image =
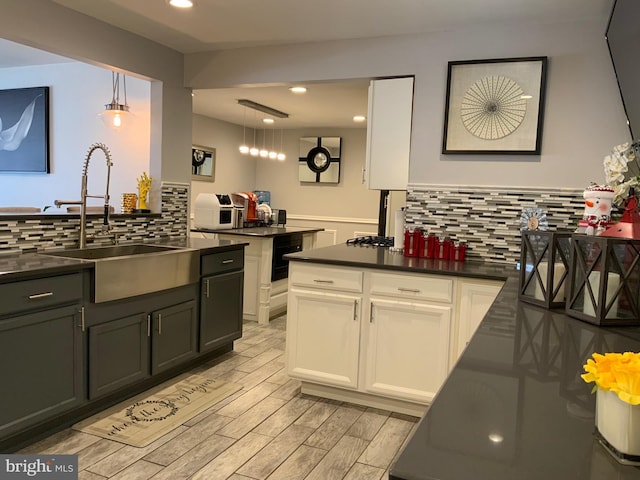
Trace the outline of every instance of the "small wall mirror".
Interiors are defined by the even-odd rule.
[[[192,170],[192,180],[214,182],[215,162],[215,155],[216,151],[215,148],[194,145],[192,148],[192,156],[191,160]]]

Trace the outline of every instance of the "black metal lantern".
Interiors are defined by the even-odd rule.
[[[522,234],[519,291],[519,299],[526,302],[548,308],[565,307],[565,284],[568,277],[571,237],[571,232],[555,232],[535,230],[524,230]]]
[[[570,286],[566,307],[566,313],[571,316],[598,325],[640,325],[640,240],[601,236],[589,236],[575,233],[572,237],[572,250],[570,266]]]

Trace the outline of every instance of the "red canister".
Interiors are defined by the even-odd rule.
[[[404,256],[410,257],[414,257],[418,256],[418,251],[419,239],[421,235],[421,231],[418,229],[412,230],[406,229],[404,236]]]
[[[450,254],[451,240],[448,238],[444,238],[443,240],[438,242],[436,249],[436,253],[434,256],[435,259],[445,260],[449,260]]]
[[[437,241],[437,238],[435,234],[431,233],[427,236],[426,243],[426,258],[430,259],[434,258],[435,252],[435,245]]]
[[[455,244],[452,242],[450,246],[450,254],[449,259],[456,261],[464,261],[466,254],[466,244],[463,243]]]

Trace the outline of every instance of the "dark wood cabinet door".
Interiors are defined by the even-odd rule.
[[[146,313],[139,313],[89,328],[89,397],[93,399],[149,377],[149,326]]]
[[[73,305],[23,315],[0,321],[0,396],[2,403],[0,410],[0,438],[77,406],[85,400],[83,376],[83,335],[80,323],[81,306]]]
[[[152,331],[151,336],[152,340],[151,363],[152,374],[154,375],[192,359],[197,355],[197,301],[189,301],[183,303],[152,312]]]
[[[244,275],[242,271],[206,277],[201,280],[200,336],[199,348],[201,352],[209,351],[229,343],[242,336],[243,296],[243,285]]]

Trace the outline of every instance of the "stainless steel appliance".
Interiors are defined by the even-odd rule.
[[[199,193],[196,198],[194,206],[194,227],[198,229],[230,229],[234,227],[234,206],[229,195],[225,194]]]

